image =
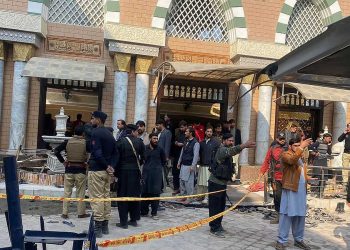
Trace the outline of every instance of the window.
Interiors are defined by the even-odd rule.
[[[291,46],[293,50],[315,37],[323,32],[324,28],[322,21],[321,15],[319,11],[315,5],[309,0],[298,0],[295,5],[287,27],[286,42],[287,45]]]
[[[167,18],[166,27],[167,35],[170,36],[198,40],[220,42],[228,42],[228,30],[223,9],[219,0],[174,0],[169,14]]]
[[[104,9],[103,0],[52,0],[49,9],[49,21],[52,22],[66,24],[94,27],[102,27],[104,20]]]

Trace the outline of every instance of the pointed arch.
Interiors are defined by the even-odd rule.
[[[320,13],[322,17],[322,21],[325,27],[343,18],[341,9],[338,0],[309,0],[316,6]],[[286,40],[287,28],[289,21],[290,17],[292,13],[297,0],[285,0],[280,13],[276,29],[275,38],[275,43],[286,44]]]
[[[248,37],[247,27],[245,18],[244,9],[242,4],[242,0],[220,0],[222,6],[225,13],[225,18],[227,23],[230,43],[234,42],[238,38],[242,38],[247,39]],[[154,28],[165,29],[167,16],[172,4],[172,0],[158,0],[152,19],[152,24],[150,25]]]

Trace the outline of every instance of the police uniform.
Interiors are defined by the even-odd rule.
[[[117,143],[117,152],[116,169],[115,173],[118,180],[118,188],[117,193],[118,197],[140,197],[141,193],[141,173],[139,167],[143,163],[145,147],[141,139],[135,137],[129,134],[125,137],[120,139]],[[130,221],[132,225],[136,225],[136,221],[140,219],[140,202],[119,202],[118,207],[120,222],[116,225],[126,229],[128,225],[128,212],[130,215]],[[128,130],[137,130],[137,125],[128,125]]]
[[[110,198],[110,177],[106,170],[110,166],[115,167],[114,160],[116,155],[115,140],[111,132],[105,126],[100,126],[93,129],[91,136],[91,155],[89,161],[88,186],[89,194],[89,198]],[[107,226],[111,211],[111,201],[106,202],[91,202],[91,206],[94,214],[95,226],[100,226],[100,222],[102,222],[102,230]],[[101,120],[106,120],[107,115],[99,111],[95,111],[93,114],[94,117],[101,118]]]
[[[87,161],[86,143],[85,139],[81,136],[75,136],[74,137],[62,143],[62,144],[55,148],[55,154],[58,159],[63,164],[65,161],[61,154],[64,149],[67,153],[67,160],[65,164],[64,189],[64,198],[70,198],[72,194],[72,190],[75,185],[76,189],[76,198],[85,198],[86,180],[87,182],[86,173],[86,159]],[[88,216],[85,212],[85,202],[78,202],[77,211],[78,209],[78,217],[83,218]],[[62,217],[68,218],[68,202],[64,201],[63,204],[63,208]]]

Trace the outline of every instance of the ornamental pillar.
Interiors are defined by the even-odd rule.
[[[251,111],[252,105],[252,92],[248,92],[250,89],[253,81],[254,79],[254,74],[244,77],[242,80],[239,91],[239,96],[241,96],[247,92],[245,96],[240,99],[238,109],[238,114],[237,125],[241,132],[242,143],[250,139],[250,134]],[[239,162],[240,166],[248,165],[248,158],[249,152],[248,150],[244,150],[240,153]]]
[[[34,55],[35,49],[33,45],[29,44],[17,43],[13,43],[13,60],[15,61],[14,66],[13,87],[12,96],[11,115],[10,126],[9,149],[17,149],[22,144],[24,144],[24,140],[26,133],[27,116],[28,110],[29,86],[29,77],[22,77],[22,73],[28,60]]]
[[[128,79],[130,70],[131,54],[115,53],[114,56],[115,75],[114,84],[113,112],[112,115],[112,127],[116,129],[117,120],[121,119],[125,120],[126,118],[127,95],[128,89]]]
[[[269,137],[270,139],[270,124],[272,100],[272,95],[273,83],[272,81],[268,81],[269,79],[267,75],[260,75],[258,80],[258,84],[264,82],[259,88],[258,114],[257,119],[257,129],[256,140],[255,163],[256,165],[260,165],[264,162],[265,155],[268,150],[270,142]]]
[[[147,123],[148,106],[149,100],[149,83],[150,79],[149,72],[152,65],[153,58],[151,57],[138,55],[136,61],[135,69],[136,77],[136,82],[135,105],[135,110],[134,121],[135,123],[139,120],[145,121]]]

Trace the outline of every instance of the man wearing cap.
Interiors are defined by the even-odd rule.
[[[107,119],[107,115],[99,110],[92,113],[92,125],[94,128],[91,135],[91,156],[89,160],[88,185],[89,198],[110,198],[110,180],[114,172],[116,151],[115,140],[112,134],[108,129],[104,127],[105,120]],[[108,222],[110,218],[111,206],[111,201],[105,202],[91,202],[91,205],[93,212],[95,224],[95,233],[98,238],[102,237],[102,234],[109,234],[108,226]]]
[[[281,154],[286,150],[284,149],[286,142],[285,133],[279,132],[276,139],[274,144],[270,147],[266,154],[264,161],[260,169],[259,178],[263,175],[269,170],[270,176],[270,181],[272,186],[274,198],[275,210],[277,213],[277,218],[270,221],[271,224],[278,224],[279,220],[279,216],[278,215],[280,210],[280,206],[282,191],[282,173],[281,164],[280,159],[281,161]]]
[[[328,133],[324,133],[322,141],[317,141],[310,146],[308,150],[311,150],[310,155],[314,156],[313,166],[318,167],[323,167],[327,168],[328,164],[328,159],[329,159],[331,154],[332,154],[331,146],[332,138],[332,134]],[[313,168],[312,178],[313,177],[319,179],[318,183],[316,180],[316,186],[312,186],[311,190],[316,193],[316,196],[321,196],[323,193],[325,186],[327,180],[329,176],[328,170],[324,169],[323,171],[324,175],[324,179],[322,181],[321,177],[322,173],[322,169],[320,168]]]
[[[118,188],[117,193],[118,197],[140,197],[141,193],[141,165],[143,164],[145,147],[141,139],[137,138],[138,134],[138,126],[131,124],[127,124],[127,136],[120,139],[116,144],[118,153],[116,163],[115,175],[118,179]],[[115,225],[120,228],[127,229],[129,225],[137,227],[137,222],[140,218],[140,202],[131,201],[133,202],[118,202],[118,207],[120,222]],[[130,214],[130,220],[128,223],[128,214]]]
[[[136,126],[138,126],[138,135],[137,137],[141,139],[146,147],[148,145],[150,144],[149,135],[146,130],[146,125],[144,121],[139,120],[139,121],[136,122]]]

